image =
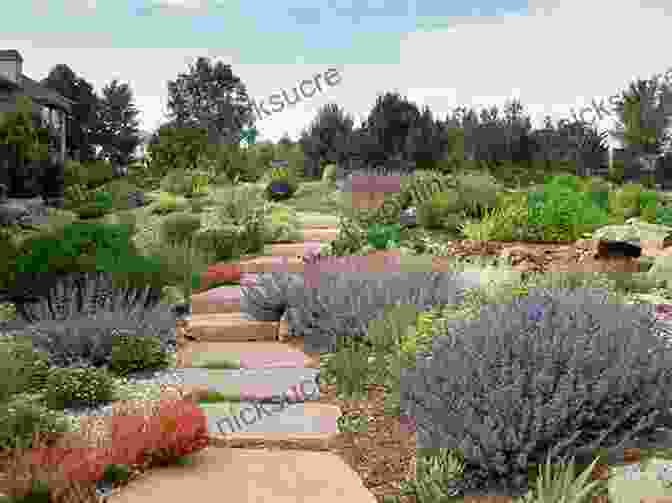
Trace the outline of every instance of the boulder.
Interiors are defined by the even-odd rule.
[[[31,213],[26,207],[26,206],[12,201],[8,201],[0,205],[0,225],[6,226],[20,224],[25,224],[30,223],[31,217]]]
[[[0,225],[34,225],[44,223],[48,217],[48,210],[42,198],[39,197],[35,198],[9,198],[4,203],[0,203]]]
[[[415,207],[411,207],[401,211],[400,216],[400,223],[402,226],[413,227],[417,226],[417,222],[416,209]]]
[[[599,228],[592,235],[593,239],[605,241],[624,241],[632,243],[639,243],[645,248],[655,248],[662,249],[672,244],[672,227],[656,224],[650,224],[636,218],[632,218],[627,220],[624,225],[610,225]]]

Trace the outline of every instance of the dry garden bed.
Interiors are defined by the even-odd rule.
[[[480,306],[512,306],[510,315],[527,306],[526,296],[536,286],[572,287],[585,290],[590,286],[603,286],[624,305],[630,303],[666,304],[668,296],[665,238],[665,228],[654,230],[643,225],[628,223],[629,218],[638,217],[659,222],[665,221],[666,212],[662,203],[652,210],[645,191],[629,189],[617,193],[630,196],[607,197],[607,207],[603,196],[596,197],[594,205],[605,210],[601,212],[586,203],[590,189],[580,197],[568,196],[581,191],[561,188],[562,182],[546,193],[547,198],[528,212],[528,200],[519,194],[499,194],[472,177],[467,181],[433,195],[428,203],[417,201],[419,228],[388,232],[379,229],[372,233],[371,224],[377,222],[394,226],[385,215],[374,211],[347,215],[341,223],[341,236],[323,251],[325,255],[368,255],[378,248],[393,252],[398,249],[408,256],[424,256],[447,269],[477,273],[479,288],[471,291],[459,305],[434,306],[429,310],[422,308],[420,315],[385,311],[387,323],[393,328],[385,331],[400,336],[390,341],[373,334],[380,330],[378,316],[357,321],[358,311],[341,313],[366,333],[365,337],[352,337],[339,341],[338,350],[324,357],[321,368],[325,377],[321,401],[340,405],[344,415],[343,432],[332,449],[341,454],[363,479],[366,486],[382,501],[384,496],[399,496],[402,482],[418,478],[417,488],[406,487],[405,501],[431,501],[421,498],[418,487],[428,488],[433,479],[445,493],[454,487],[449,485],[450,477],[441,470],[433,476],[416,471],[416,432],[403,422],[402,408],[411,407],[410,402],[402,407],[402,393],[407,403],[411,394],[400,379],[401,368],[411,369],[413,360],[430,366],[420,355],[426,355],[433,339],[447,340],[448,330],[441,320],[479,322]],[[186,235],[199,235],[202,242],[212,244],[210,251],[231,258],[237,253],[258,252],[269,237],[260,222],[265,214],[253,205],[258,200],[243,192],[235,197],[218,203],[216,191],[209,191],[205,197],[180,198],[164,190],[156,194],[156,200],[147,206],[133,210],[107,212],[97,223],[112,221],[131,223],[131,238],[136,250],[127,242],[122,258],[146,265],[143,259],[161,259],[158,271],[161,280],[144,293],[156,297],[168,286],[181,287],[180,294],[187,297],[193,288],[193,275],[202,273],[213,257],[198,258],[191,247],[175,246]],[[60,282],[59,290],[50,294],[58,301],[29,306],[24,297],[24,312],[43,324],[30,329],[33,334],[52,333],[55,325],[72,327],[71,333],[99,330],[99,327],[75,327],[74,319],[86,307],[97,311],[110,306],[111,284],[89,278],[89,283]],[[175,335],[157,330],[156,339],[164,343],[117,341],[113,361],[117,366],[138,369],[147,366],[167,367],[171,365],[168,348]],[[290,323],[295,337],[308,333],[309,326],[333,335],[353,335],[341,325],[329,333],[327,321],[310,313],[307,306],[316,299],[305,293],[293,300]],[[100,375],[96,380],[80,379],[80,383],[99,383],[78,387],[64,384],[71,375],[62,370],[62,377],[49,377],[53,396],[62,399],[76,398],[83,393],[94,400],[110,396],[111,382]],[[113,320],[96,319],[96,323],[108,324],[110,341],[114,339],[112,328],[126,327],[138,337],[146,327],[125,315],[127,308],[142,306],[141,297],[127,297],[124,309],[116,308],[118,317]],[[641,257],[616,257],[611,253],[603,253],[599,246],[600,241],[641,241]],[[635,403],[632,392],[623,384],[621,397],[646,419],[649,410],[667,402],[667,397],[652,397],[649,392],[641,404]],[[404,186],[399,193],[388,196],[399,203],[399,208],[407,208],[413,201],[408,187]],[[263,302],[274,302],[273,283],[279,281],[271,274],[259,296]],[[597,237],[597,241],[577,241],[610,226],[615,225],[611,230],[633,234]],[[77,289],[88,292],[87,302],[79,306],[62,302]],[[280,232],[291,231],[289,212],[276,205]],[[41,238],[43,243],[62,243],[61,229],[53,229]],[[470,450],[469,459],[487,466],[490,475],[496,472],[493,459],[484,460]],[[194,420],[188,445],[200,447],[198,421]],[[338,289],[333,288],[334,295],[323,297],[324,305],[337,311]],[[179,443],[165,458],[175,460],[190,449]],[[632,364],[633,355],[618,353],[620,370]],[[619,435],[625,436],[635,425],[624,420],[617,425]],[[366,245],[372,234],[385,237],[383,247]],[[166,267],[185,273],[176,278],[167,278]],[[629,317],[621,322],[635,333],[639,329]],[[658,375],[659,380],[648,374],[651,386],[662,383],[667,377]],[[114,247],[119,241],[101,238],[98,242]],[[36,411],[27,404],[23,410],[35,420]],[[486,446],[492,457],[497,453],[493,441]],[[165,189],[173,188],[177,182],[174,177],[165,183]],[[130,357],[131,347],[143,354],[142,358]],[[614,418],[613,410],[605,408],[602,416]],[[66,260],[61,265],[65,271],[76,262]],[[591,431],[601,432],[605,424],[594,424]],[[586,210],[587,219],[576,217],[577,210]],[[502,478],[518,476],[511,467]],[[321,196],[333,191],[325,186],[317,192]],[[139,295],[136,287],[125,284],[126,293],[132,291]],[[592,461],[593,455],[579,463],[584,467]],[[92,239],[82,230],[81,238],[85,242]],[[410,302],[410,298],[400,294],[399,302]],[[56,365],[52,356],[51,366],[66,366],[64,360]],[[423,292],[423,299],[432,299],[431,292]],[[569,242],[549,244],[551,238]],[[408,326],[415,326],[415,332],[405,334]],[[547,298],[550,307],[559,299]],[[538,332],[549,338],[552,332]],[[653,264],[642,257],[655,258]],[[643,431],[651,433],[650,423]],[[98,202],[105,207],[104,196]],[[289,208],[291,199],[282,204]],[[399,292],[406,288],[399,282]],[[134,468],[140,470],[145,460]],[[251,203],[242,210],[245,200]],[[504,363],[507,355],[499,354]],[[591,304],[580,304],[592,310]],[[387,292],[394,298],[395,290]],[[337,199],[330,196],[331,205]],[[566,185],[577,181],[565,180]],[[89,351],[87,359],[95,356]],[[512,453],[517,447],[509,445]]]

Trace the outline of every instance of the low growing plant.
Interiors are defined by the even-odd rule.
[[[549,503],[559,501],[570,503],[582,503],[591,501],[595,492],[607,490],[605,481],[601,480],[588,481],[599,457],[574,480],[574,460],[572,459],[567,467],[562,466],[553,473],[549,456],[543,472],[539,474],[534,488],[522,498],[517,499],[520,503]]]
[[[134,371],[165,368],[169,364],[168,355],[158,339],[146,336],[142,337],[132,337],[120,335],[112,346],[110,366],[110,370],[119,375],[124,376]]]
[[[84,405],[110,401],[113,399],[114,381],[105,369],[84,368],[52,368],[46,380],[45,397],[46,404],[51,408],[57,410]]]

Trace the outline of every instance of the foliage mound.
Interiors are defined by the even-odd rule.
[[[124,289],[128,299],[149,288],[149,295],[144,300],[147,306],[158,303],[162,287],[174,281],[174,273],[168,272],[155,260],[141,255],[131,240],[131,230],[124,225],[75,222],[58,229],[46,231],[29,237],[21,242],[12,264],[15,274],[7,295],[9,299],[17,304],[17,312],[28,321],[37,321],[27,311],[32,304],[45,300],[56,306],[64,301],[54,297],[58,282],[69,276],[76,279],[66,285],[74,290],[75,299],[80,299],[88,277],[95,272],[109,274],[117,288]]]
[[[463,491],[488,488],[523,494],[527,489],[528,467],[542,465],[547,455],[555,461],[574,456],[583,461],[593,459],[598,448],[618,449],[627,441],[649,435],[669,414],[670,398],[667,392],[672,378],[669,350],[655,332],[656,322],[650,307],[614,304],[605,290],[571,290],[530,288],[524,296],[515,297],[510,303],[486,304],[475,318],[447,320],[434,338],[431,351],[418,356],[415,366],[402,370],[401,407],[418,425],[418,448],[449,448],[459,451],[465,462]]]

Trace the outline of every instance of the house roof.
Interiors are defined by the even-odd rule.
[[[0,87],[7,87],[15,89],[21,89],[22,92],[38,103],[44,105],[48,105],[65,111],[71,114],[72,106],[75,102],[62,96],[58,92],[53,90],[22,74],[20,76],[20,83],[18,84],[0,74]]]

